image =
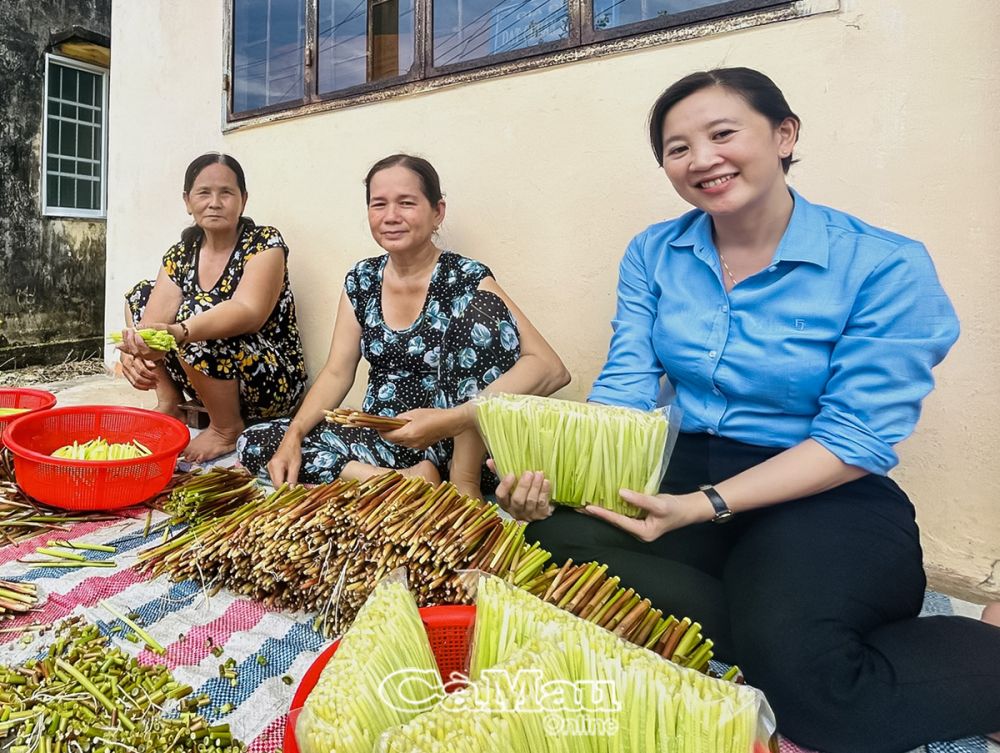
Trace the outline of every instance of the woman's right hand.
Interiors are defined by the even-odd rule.
[[[123,374],[134,388],[145,391],[155,389],[157,384],[156,368],[158,364],[123,351],[119,354]]]
[[[295,436],[288,432],[280,443],[278,448],[266,466],[273,486],[278,489],[283,483],[293,484],[297,483],[302,458],[301,453],[302,448],[301,441]]]
[[[551,485],[542,472],[525,471],[519,480],[513,474],[509,474],[501,479],[495,493],[499,506],[517,520],[528,522],[542,520],[550,516],[555,508],[550,502]],[[488,459],[487,464],[492,471],[497,473],[493,459]]]

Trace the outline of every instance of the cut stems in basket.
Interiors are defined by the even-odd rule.
[[[368,428],[383,431],[387,431],[400,428],[408,423],[407,419],[376,415],[348,408],[339,408],[325,412],[326,421],[356,428]]]

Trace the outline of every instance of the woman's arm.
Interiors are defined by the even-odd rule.
[[[360,346],[362,331],[346,292],[342,292],[327,360],[291,422],[283,440],[267,468],[275,485],[296,482],[301,461],[301,441],[324,417],[324,410],[339,406],[353,385],[361,355]]]
[[[715,489],[735,514],[803,498],[831,489],[866,475],[865,469],[846,464],[822,445],[810,438],[760,464],[715,485]],[[638,520],[595,506],[587,506],[584,512],[614,524],[643,541],[651,541],[668,532],[685,526],[712,520],[715,511],[707,496],[701,491],[680,495],[661,494],[649,495],[629,490],[621,490],[623,500],[647,511],[646,519]]]
[[[550,395],[570,382],[571,375],[557,354],[526,316],[492,277],[486,277],[479,283],[479,289],[489,291],[500,297],[516,319],[520,338],[521,355],[514,365],[483,390],[481,394],[504,392],[516,394]],[[406,426],[383,434],[387,441],[413,448],[423,449],[446,437],[453,437],[475,427],[475,405],[471,400],[461,405],[447,409],[418,409],[399,414],[411,420]]]
[[[276,305],[284,282],[285,264],[285,251],[283,247],[275,246],[257,253],[246,261],[243,273],[232,298],[186,320],[187,341],[201,341],[227,338],[258,331],[265,323]],[[166,328],[179,340],[184,339],[184,330],[178,325],[172,325]],[[169,319],[160,321],[173,322]]]

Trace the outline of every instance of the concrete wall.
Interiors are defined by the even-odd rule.
[[[121,325],[120,294],[138,276],[150,275],[186,220],[179,194],[183,167],[201,150],[223,148],[241,158],[248,174],[251,216],[281,228],[292,249],[290,267],[311,372],[325,359],[343,274],[354,260],[378,252],[367,231],[361,180],[373,160],[404,149],[428,156],[440,170],[450,205],[442,236],[445,245],[485,261],[561,354],[575,377],[563,395],[582,399],[602,363],[610,332],[617,264],[628,239],[647,224],[686,210],[651,157],[644,135],[646,110],[663,87],[688,71],[721,65],[745,65],[765,70],[777,81],[805,123],[790,182],[814,202],[830,204],[926,242],[963,321],[963,338],[937,373],[939,387],[927,401],[918,433],[899,447],[903,463],[894,474],[916,502],[929,569],[935,582],[964,595],[1000,594],[1000,467],[995,454],[1000,444],[1000,352],[995,345],[1000,313],[994,301],[995,238],[1000,237],[997,184],[1000,156],[992,125],[1000,102],[1000,6],[992,0],[957,0],[946,7],[933,0],[843,0],[837,12],[474,83],[221,134],[222,13],[218,3],[152,1],[116,4],[113,21],[116,54],[111,107],[115,153],[111,177],[107,327]]]
[[[42,217],[40,196],[45,54],[50,34],[77,25],[104,35],[110,35],[111,0],[5,0],[0,8],[0,369],[31,362],[33,349],[18,346],[67,341],[59,353],[81,355],[89,347],[91,356],[102,331],[105,265],[105,222]],[[37,349],[51,355],[51,347]]]

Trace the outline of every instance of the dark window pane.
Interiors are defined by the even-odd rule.
[[[94,121],[95,111],[90,108],[84,107],[79,107],[77,116],[79,120],[86,123],[90,123]]]
[[[62,84],[60,97],[64,100],[71,101],[77,101],[78,97],[78,85],[79,75],[77,70],[69,67],[61,66],[62,70]]]
[[[75,156],[76,152],[76,126],[63,120],[60,125],[59,153],[68,156]]]
[[[48,82],[48,97],[58,97],[61,89],[61,75],[62,67],[52,63],[49,65]]]
[[[53,117],[49,117],[47,127],[47,135],[46,154],[53,155],[59,155],[58,147],[61,122]]]
[[[78,152],[76,156],[89,159],[94,158],[93,149],[93,134],[95,129],[90,126],[77,126],[78,130]]]
[[[46,161],[46,169],[50,171],[58,171],[60,161],[57,157],[49,156]]]
[[[58,206],[65,208],[71,208],[75,207],[76,198],[75,187],[75,182],[72,178],[59,177],[59,202]]]
[[[78,102],[93,105],[95,102],[94,94],[95,82],[97,76],[93,74],[80,72],[80,96]]]
[[[729,1],[711,0],[593,0],[593,8],[594,28],[598,30],[626,25],[654,18],[668,16],[712,6],[728,5]]]
[[[304,93],[305,0],[235,0],[234,17],[234,111],[239,112],[301,99]]]
[[[76,208],[81,209],[93,209],[92,199],[91,182],[86,180],[78,180],[76,183]]]
[[[78,112],[79,108],[77,106],[64,104],[62,108],[62,116],[67,118],[74,119],[78,119]]]
[[[103,85],[104,81],[103,76],[95,76],[94,88],[95,94],[94,104],[99,108],[103,107]]]
[[[49,176],[46,181],[46,202],[48,207],[55,207],[59,206],[58,193],[59,182],[57,177]]]
[[[442,66],[566,39],[569,31],[569,18],[566,0],[438,0],[434,2],[433,39],[435,66]]]

